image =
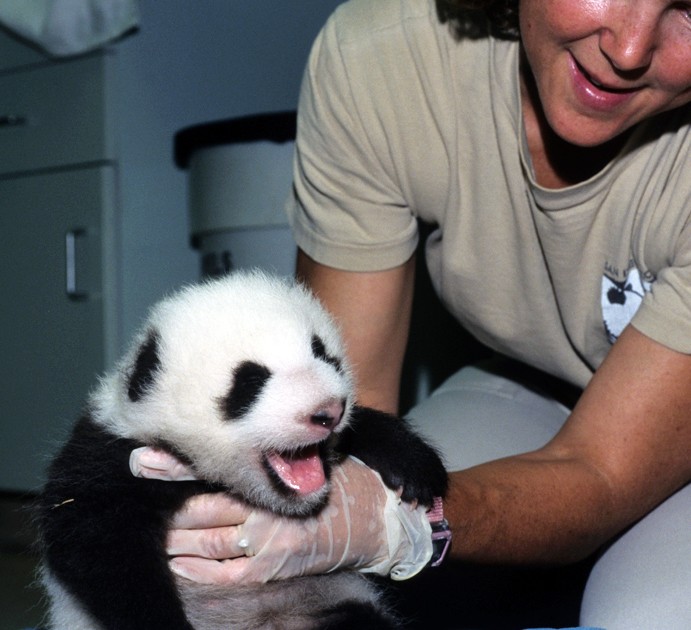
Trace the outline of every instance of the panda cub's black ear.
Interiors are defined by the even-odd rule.
[[[157,373],[160,369],[159,347],[159,334],[154,330],[152,330],[140,347],[132,370],[130,374],[128,385],[128,397],[132,402],[136,402],[146,395],[154,381]]]

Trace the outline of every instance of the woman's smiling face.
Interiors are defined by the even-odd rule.
[[[691,102],[691,3],[668,0],[520,0],[520,17],[521,35],[527,61],[532,71],[544,114],[552,130],[566,141],[583,147],[596,146],[614,138],[633,125],[653,115]]]

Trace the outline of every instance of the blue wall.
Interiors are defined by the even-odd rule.
[[[141,31],[116,45],[115,75],[112,85],[114,131],[121,159],[119,177],[122,218],[123,292],[123,339],[126,343],[150,304],[178,284],[198,278],[198,256],[189,248],[186,196],[186,173],[176,168],[172,160],[173,135],[188,125],[264,111],[276,111],[296,108],[300,82],[309,49],[321,26],[341,0],[152,0],[141,0]]]

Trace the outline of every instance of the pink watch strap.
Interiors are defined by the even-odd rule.
[[[429,566],[436,567],[440,565],[445,557],[451,544],[452,534],[443,512],[443,501],[441,497],[434,497],[432,507],[427,513],[428,518],[432,529],[432,537],[433,551]]]

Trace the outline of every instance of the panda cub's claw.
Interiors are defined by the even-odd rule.
[[[350,424],[340,437],[338,449],[342,453],[355,456],[380,474],[384,483],[394,491],[400,491],[401,499],[406,502],[431,506],[435,497],[445,497],[448,485],[448,477],[440,456],[436,451],[411,429],[405,420],[370,408],[354,406]]]

